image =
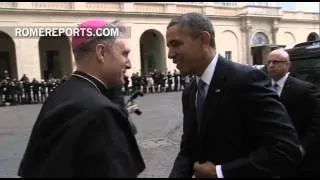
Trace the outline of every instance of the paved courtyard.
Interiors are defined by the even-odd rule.
[[[141,150],[147,166],[144,172],[138,177],[155,177],[164,178],[168,177],[174,161],[179,149],[179,144],[182,131],[182,125],[181,92],[170,93],[147,94],[142,97],[139,97],[136,101],[139,105],[143,113],[141,116],[131,115],[139,131],[136,136]],[[9,177],[7,178],[17,177],[17,169],[29,138],[32,127],[42,105],[21,105],[23,106],[4,107],[0,107],[0,178]]]

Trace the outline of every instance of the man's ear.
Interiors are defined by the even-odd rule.
[[[95,49],[96,51],[96,55],[99,62],[102,63],[104,62],[105,58],[104,58],[106,54],[105,55],[106,50],[105,52],[105,46],[102,44],[97,44]]]
[[[202,45],[209,46],[210,46],[211,35],[206,31],[202,31],[204,32],[201,32]]]

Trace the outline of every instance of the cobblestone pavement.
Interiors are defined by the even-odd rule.
[[[136,137],[147,166],[145,170],[139,177],[151,177],[166,178],[169,174],[179,149],[179,145],[182,131],[182,120],[181,97],[181,92],[175,92],[171,93],[147,94],[136,100],[143,112],[142,116],[132,115],[132,118],[138,129],[138,133]],[[9,177],[17,177],[17,169],[29,138],[31,129],[41,107],[41,105],[24,105],[22,106],[0,107],[0,178]]]

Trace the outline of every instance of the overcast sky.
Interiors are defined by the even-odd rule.
[[[315,12],[319,12],[320,8],[320,3],[318,2],[279,2],[280,6],[284,8],[281,10],[287,10],[298,11]]]

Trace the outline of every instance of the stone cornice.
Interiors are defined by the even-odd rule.
[[[28,14],[37,13],[35,14],[43,13],[49,15],[61,15],[66,16],[70,15],[87,16],[113,16],[124,17],[128,16],[133,17],[139,17],[143,16],[161,18],[171,18],[187,12],[199,12],[211,18],[228,18],[237,19],[245,17],[258,18],[268,18],[281,19],[281,21],[300,22],[308,22],[310,23],[319,22],[319,13],[311,13],[295,11],[284,11],[280,12],[281,7],[263,6],[258,6],[246,5],[241,7],[237,6],[228,7],[211,5],[208,3],[201,3],[169,2],[158,2],[154,3],[150,2],[55,2],[57,3],[49,2],[0,2],[0,14]]]
[[[144,12],[131,12],[111,11],[90,11],[70,10],[50,10],[36,9],[38,10],[30,9],[1,9],[0,14],[5,14],[7,15],[9,11],[11,15],[12,14],[19,14],[17,15],[23,14],[28,15],[28,14],[32,15],[37,14],[54,15],[67,16],[73,15],[82,16],[97,16],[95,15],[104,16],[109,16],[126,17],[128,16],[133,17],[146,17],[146,13]],[[170,13],[148,13],[147,17],[158,18],[172,18],[180,14]],[[237,19],[241,17],[237,16],[233,16],[213,15],[208,15],[206,16],[213,19],[220,18],[226,18]]]

